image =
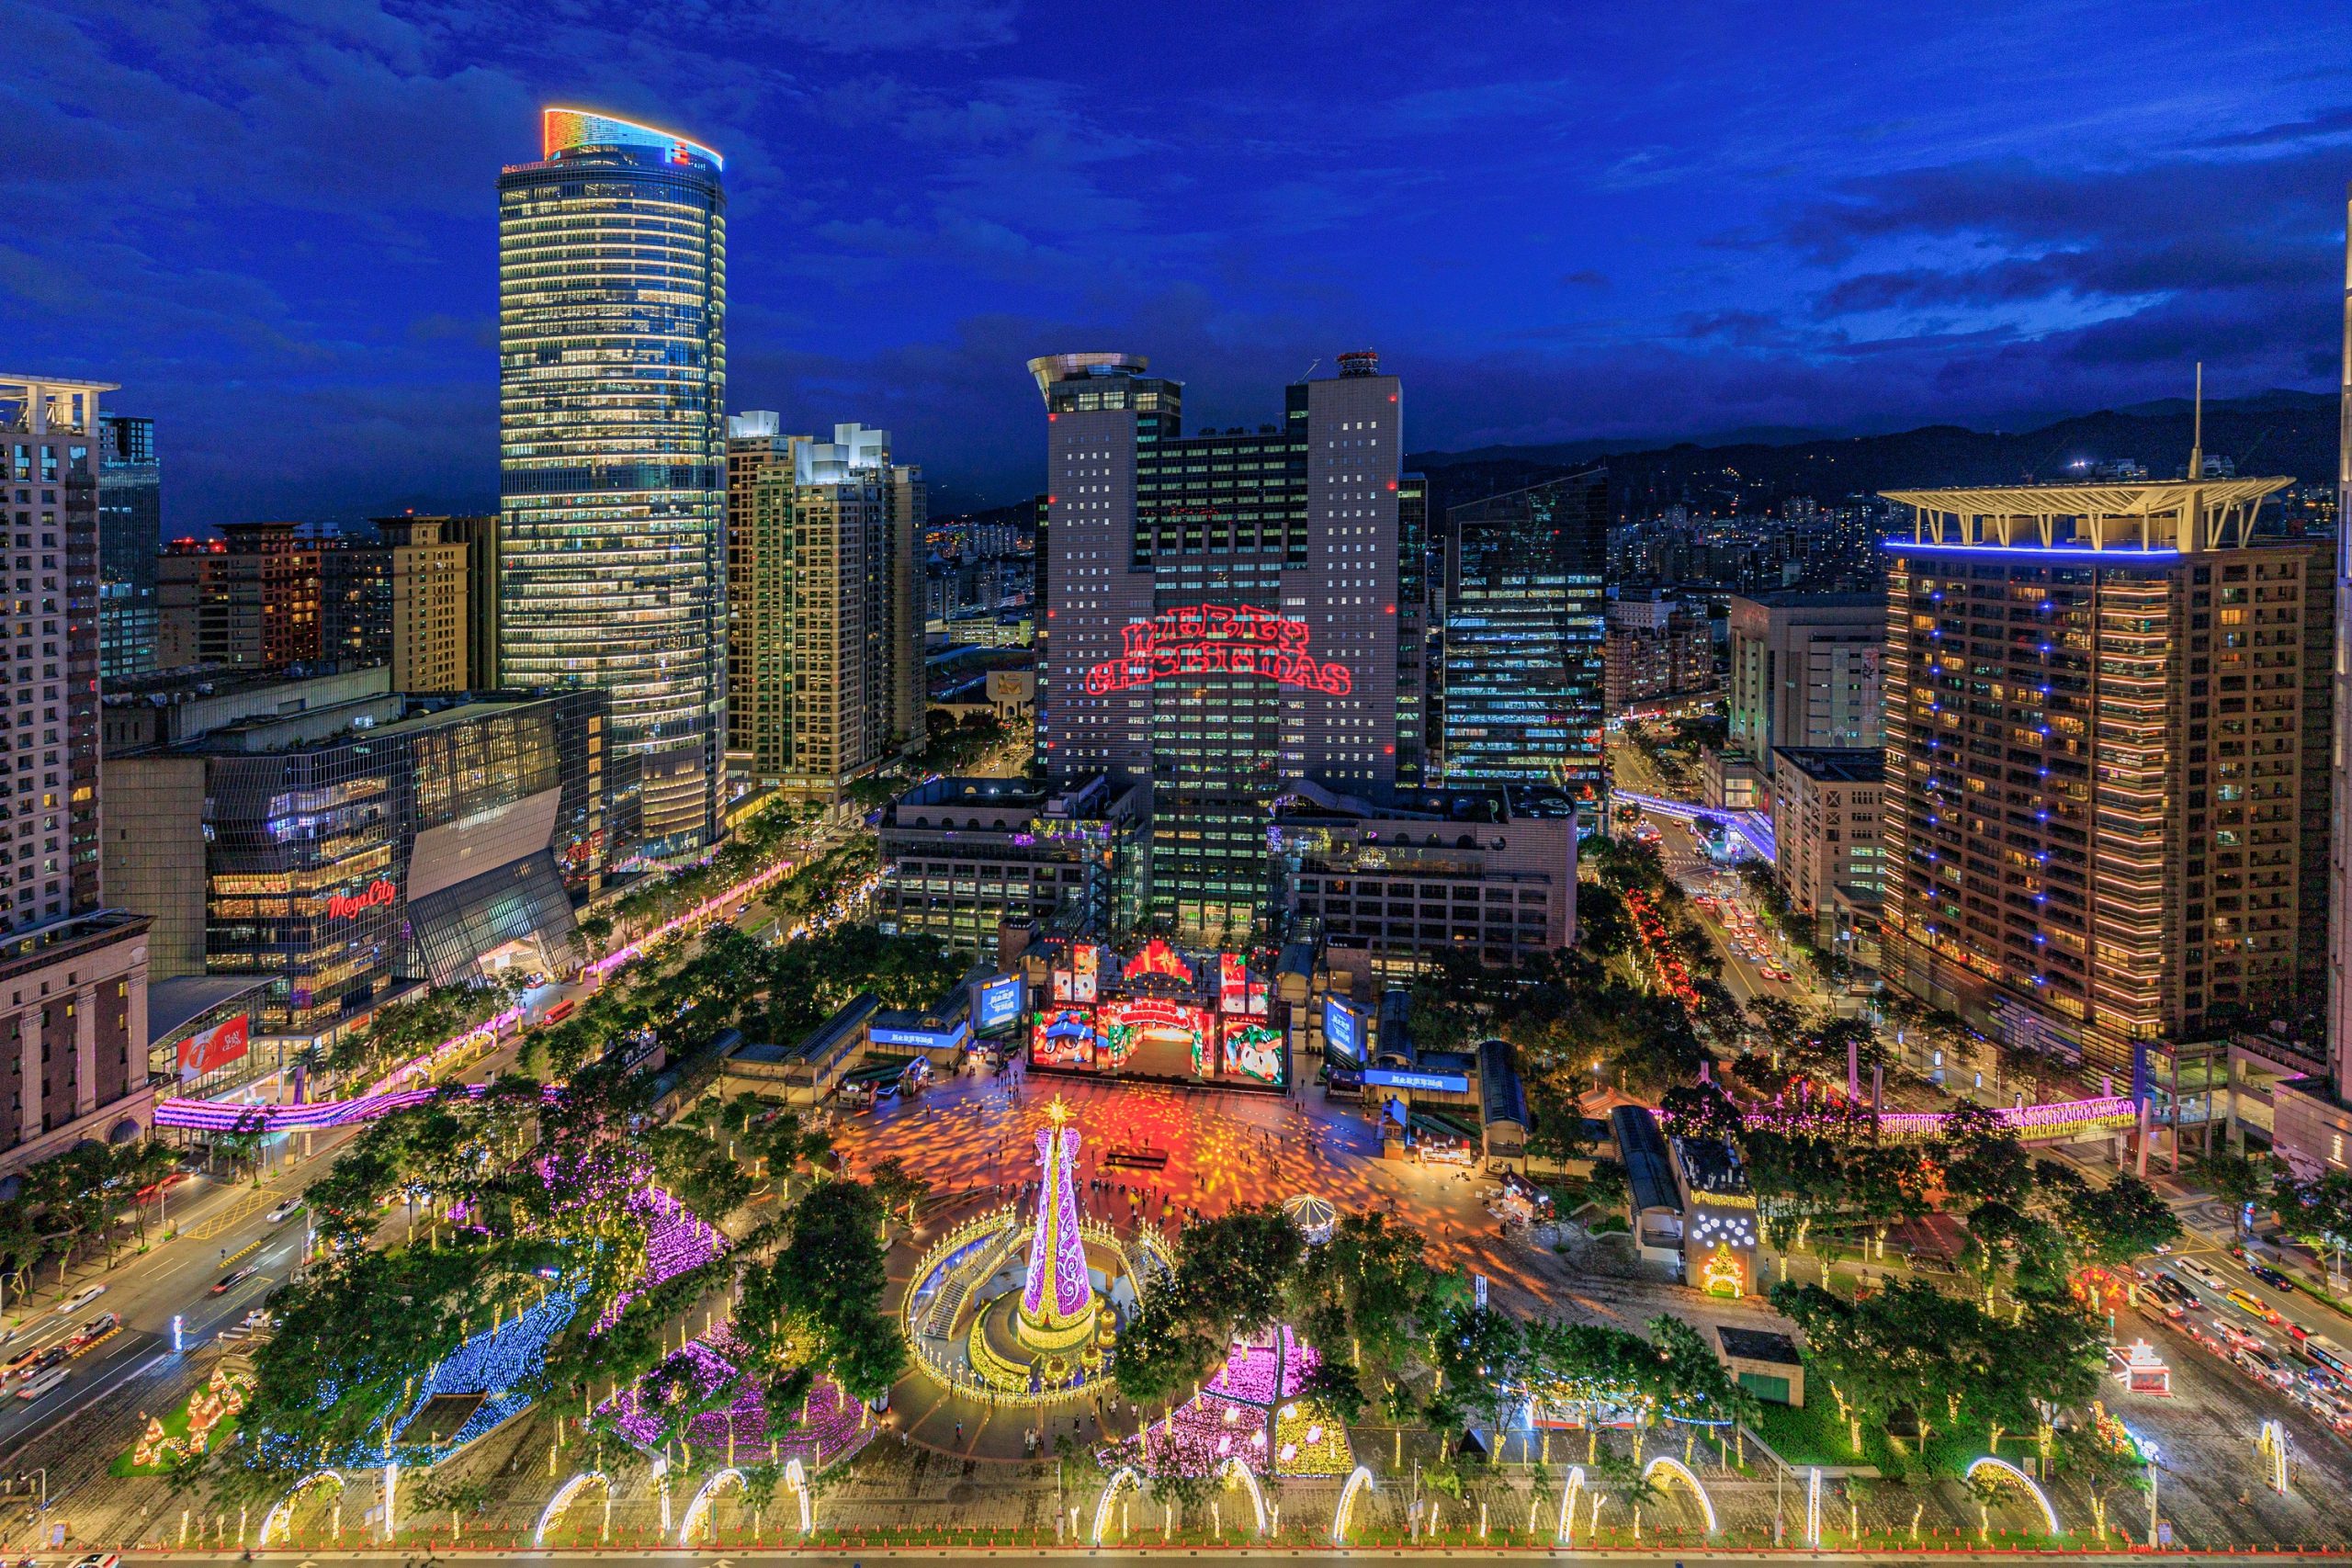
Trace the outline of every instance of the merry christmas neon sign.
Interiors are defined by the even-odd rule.
[[[1148,684],[1161,678],[1227,672],[1267,676],[1284,685],[1341,696],[1352,691],[1351,672],[1345,664],[1315,659],[1307,649],[1310,633],[1307,624],[1263,608],[1204,604],[1161,611],[1150,623],[1134,623],[1123,627],[1124,657],[1094,665],[1085,677],[1087,693],[1101,694]]]

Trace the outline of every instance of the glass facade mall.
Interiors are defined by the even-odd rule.
[[[1565,788],[1590,813],[1606,789],[1603,729],[1607,481],[1596,471],[1450,509],[1448,525],[1442,671],[1442,770],[1446,784],[1541,783]]]
[[[584,689],[539,699],[447,704],[378,728],[355,728],[322,743],[247,754],[235,730],[206,741],[206,966],[210,973],[267,976],[274,984],[258,1009],[265,1029],[299,1034],[320,1033],[414,977],[447,984],[468,977],[481,957],[505,943],[537,939],[554,958],[573,926],[566,880],[582,880],[602,862],[609,794],[604,754],[605,694]]]
[[[689,850],[715,839],[724,739],[725,203],[718,155],[687,141],[577,111],[548,110],[543,162],[507,167],[501,175],[501,384],[500,677],[512,687],[593,684],[612,692],[613,740],[639,763],[643,840],[656,855]]]

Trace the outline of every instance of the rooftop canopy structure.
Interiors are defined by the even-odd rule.
[[[2111,555],[2166,557],[2243,547],[2250,542],[2261,502],[2293,482],[2291,477],[2275,477],[2111,483],[2037,485],[1885,491],[1885,498],[1915,508],[1911,538],[1888,537],[1885,547],[1897,553],[1971,549],[2035,550],[2082,558]]]

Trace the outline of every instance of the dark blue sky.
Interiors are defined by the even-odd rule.
[[[1187,382],[1190,423],[1257,423],[1279,412],[1278,385],[1346,348],[1373,345],[1405,380],[1413,449],[1602,436],[1634,442],[1770,427],[1859,433],[1942,420],[1996,425],[2184,392],[2198,356],[2216,394],[2335,384],[2346,179],[2352,178],[2352,8],[2321,4],[1916,5],[1250,4],[1027,6],[982,0],[548,0],[529,6],[388,0],[1,0],[0,367],[119,380],[116,406],[160,419],[169,527],[495,503],[494,186],[498,165],[536,156],[538,106],[565,101],[655,121],[719,148],[730,186],[730,406],[780,408],[791,428],[878,423],[933,476],[935,513],[1018,496],[1041,472],[1042,429],[1023,358],[1059,348],[1127,348]]]

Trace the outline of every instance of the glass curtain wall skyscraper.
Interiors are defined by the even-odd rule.
[[[1541,783],[1566,787],[1587,812],[1597,811],[1607,784],[1603,729],[1607,476],[1598,469],[1449,509],[1447,523],[1441,764],[1445,784]]]
[[[507,167],[500,176],[502,515],[499,544],[499,672],[505,682],[528,689],[587,683],[610,690],[615,747],[639,763],[642,838],[649,853],[672,854],[708,843],[716,835],[725,728],[725,202],[720,155],[684,138],[607,117],[552,107],[544,112],[542,161]]]

